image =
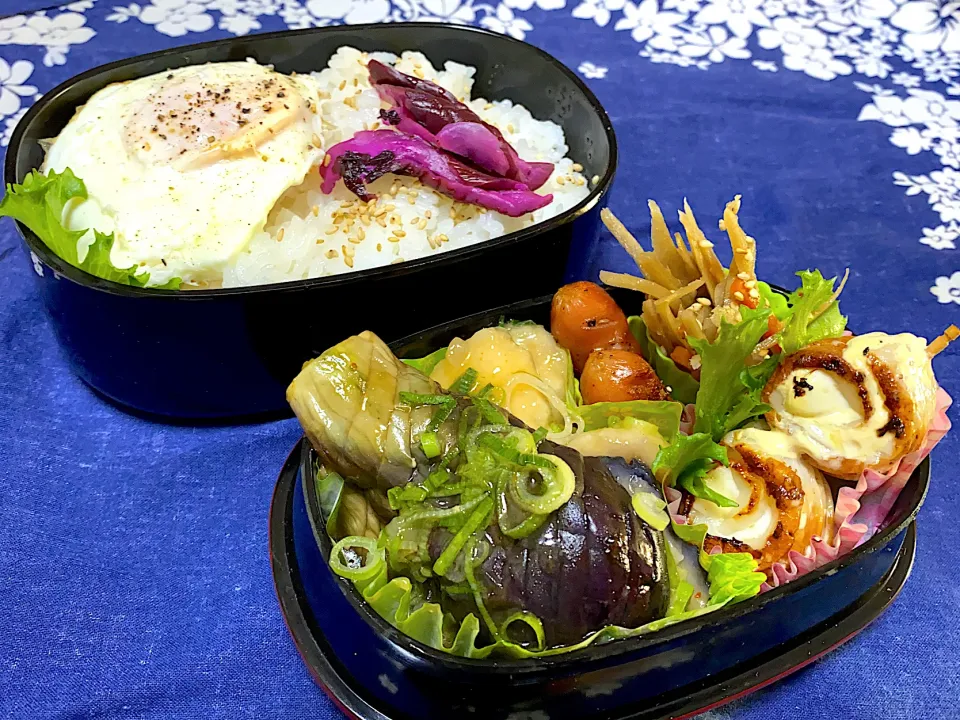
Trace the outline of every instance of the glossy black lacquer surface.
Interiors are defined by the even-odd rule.
[[[570,157],[584,165],[584,175],[601,179],[581,204],[551,221],[479,245],[403,264],[332,277],[247,288],[181,292],[131,288],[95,278],[64,263],[27,229],[18,226],[26,247],[38,260],[38,285],[59,340],[77,375],[105,396],[141,412],[183,418],[221,418],[287,411],[283,390],[305,361],[348,335],[370,328],[389,340],[430,325],[524,297],[554,291],[564,279],[568,250],[589,244],[599,232],[599,214],[616,168],[616,142],[610,121],[592,93],[572,72],[538,49],[508,37],[476,29],[425,23],[320,28],[234,38],[150,54],[91,70],[54,89],[32,107],[17,126],[6,156],[5,183],[18,183],[44,160],[38,140],[57,135],[81,103],[106,85],[185,65],[254,58],[283,72],[320,70],[338,47],[347,45],[370,51],[422,50],[436,65],[451,59],[477,68],[473,95],[494,99],[509,98],[526,106],[536,117],[557,122],[565,131]]]
[[[771,652],[841,613],[883,579],[902,543],[904,529],[911,523],[924,499],[929,481],[929,458],[918,467],[902,491],[883,528],[860,548],[800,579],[745,602],[646,636],[617,641],[550,658],[525,660],[467,660],[451,656],[422,645],[397,631],[372,611],[350,583],[335,576],[325,564],[333,545],[325,531],[316,491],[313,450],[304,442],[301,451],[300,484],[303,496],[294,499],[293,528],[297,556],[302,572],[303,595],[333,654],[349,665],[353,646],[368,643],[375,645],[374,655],[389,657],[410,687],[429,688],[444,682],[444,700],[464,713],[473,706],[480,717],[496,717],[511,709],[536,707],[565,718],[575,711],[590,715],[610,711],[625,704],[640,703],[682,687],[702,683],[760,655]],[[478,314],[427,330],[391,344],[399,357],[418,357],[497,322],[501,318],[547,322],[551,297],[546,296]],[[384,695],[391,703],[406,702],[405,714],[420,717],[429,692]],[[637,295],[614,293],[628,313]],[[366,687],[369,692],[383,694],[383,687]]]

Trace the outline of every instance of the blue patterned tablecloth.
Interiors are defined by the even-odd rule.
[[[535,43],[581,73],[609,110],[621,141],[621,170],[612,198],[613,209],[642,236],[648,229],[645,199],[657,198],[671,217],[685,196],[708,228],[734,193],[744,194],[742,223],[759,242],[759,275],[789,285],[793,270],[816,266],[833,275],[852,270],[842,304],[852,327],[937,335],[960,311],[960,2],[936,0],[338,0],[80,0],[57,8],[39,0],[0,0],[0,142],[4,146],[27,107],[47,89],[92,66],[152,50],[224,36],[339,23],[433,19],[478,25]],[[295,421],[237,427],[170,427],[129,416],[99,400],[68,371],[35,292],[31,267],[8,220],[0,230],[0,718],[339,718],[300,662],[278,612],[267,555],[267,512],[276,472],[300,432]],[[837,652],[766,690],[710,714],[715,719],[949,718],[960,714],[960,635],[956,512],[960,494],[954,475],[960,434],[938,448],[930,494],[920,516],[916,569],[901,597],[881,619]],[[951,348],[936,361],[940,380],[956,396],[960,349]],[[611,269],[628,269],[629,261],[611,240],[604,247]]]

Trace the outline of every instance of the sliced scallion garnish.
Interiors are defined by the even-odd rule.
[[[475,394],[477,398],[485,398],[490,391],[494,389],[493,383],[487,383],[482,389]]]
[[[458,531],[438,558],[433,567],[434,572],[438,575],[444,575],[453,563],[468,539],[478,530],[486,526],[493,508],[493,500],[488,497],[479,504],[464,524]]]
[[[450,415],[456,406],[456,400],[451,397],[446,397],[447,402],[439,405],[438,409],[434,412],[429,425],[429,430],[436,431],[440,426]]]
[[[539,529],[548,517],[547,515],[529,515],[524,521],[513,527],[504,527],[502,519],[498,524],[502,533],[508,537],[515,540],[523,539]]]
[[[545,650],[545,635],[542,623],[538,617],[529,611],[518,611],[508,617],[502,624],[500,628],[501,636],[508,641],[513,642],[510,637],[508,632],[509,626],[516,622],[522,622],[532,629],[535,636],[537,645],[535,650],[540,651]]]
[[[360,536],[348,536],[336,543],[330,554],[330,566],[335,574],[355,582],[361,582],[372,579],[380,570],[382,565],[385,561],[383,551],[379,548],[376,540]],[[365,556],[360,554],[360,550],[365,551]]]
[[[440,394],[423,394],[401,391],[399,394],[399,399],[401,403],[413,407],[425,405],[442,405],[447,403],[450,399],[448,396]]]
[[[486,422],[494,424],[507,424],[506,417],[488,400],[484,398],[474,397],[471,400],[478,410]]]
[[[500,641],[499,629],[486,607],[481,589],[474,576],[474,567],[480,567],[489,553],[489,547],[484,543],[479,545],[476,538],[471,538],[467,544],[464,568],[465,576],[472,591],[477,608],[494,641]]]
[[[420,442],[421,448],[425,456],[431,459],[440,456],[441,452],[441,447],[436,432],[432,431],[424,431],[420,437]]]
[[[663,532],[670,523],[669,515],[665,512],[666,502],[652,493],[648,492],[638,492],[632,496],[631,503],[634,510],[640,518],[655,530]]]
[[[542,459],[551,465],[553,469],[549,471],[539,465],[539,481],[532,488],[530,482],[535,477],[527,474],[518,474],[510,481],[509,488],[511,499],[522,509],[532,514],[547,515],[562,507],[570,498],[575,490],[576,478],[571,468],[560,458],[550,455],[537,455],[537,459]]]
[[[466,369],[462,375],[448,388],[449,393],[464,395],[469,393],[473,388],[476,383],[478,376],[478,371],[471,367]]]
[[[420,503],[427,497],[428,491],[426,488],[411,483],[400,487],[390,488],[387,492],[388,503],[393,510],[399,510],[405,506]]]

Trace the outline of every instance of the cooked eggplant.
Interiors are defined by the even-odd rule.
[[[483,618],[487,639],[524,643],[523,626],[538,628],[537,646],[553,647],[574,643],[610,624],[631,628],[664,616],[669,596],[663,535],[643,522],[631,508],[631,495],[622,483],[624,472],[650,477],[644,466],[607,458],[585,458],[576,451],[545,440],[483,397],[443,393],[437,384],[395,358],[381,339],[366,331],[341,343],[306,365],[288,389],[288,399],[327,470],[338,472],[351,485],[384,493],[394,514],[381,536],[392,576],[405,576],[455,617],[471,611]],[[513,623],[520,613],[525,623]]]
[[[611,470],[611,465],[625,465],[621,459],[582,456],[574,450],[544,441],[539,451],[557,454],[565,460],[577,477],[577,487],[569,501],[551,516],[545,525],[536,533],[516,542],[496,541],[489,558],[483,564],[487,606],[509,613],[521,609],[533,612],[543,624],[548,645],[574,644],[590,632],[608,625],[635,627],[663,616],[669,595],[666,584],[664,536],[643,523],[632,509],[628,492],[620,485]]]

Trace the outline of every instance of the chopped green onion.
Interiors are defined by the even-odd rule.
[[[438,575],[444,575],[456,559],[468,539],[481,527],[485,527],[493,508],[493,500],[489,497],[478,505],[474,511],[452,539],[433,565],[433,571]]]
[[[480,587],[475,578],[473,570],[484,562],[489,552],[489,547],[485,542],[481,547],[482,551],[479,556],[475,557],[477,546],[476,538],[471,538],[467,546],[464,566],[464,570],[467,581],[473,593],[475,603],[494,641],[500,641],[499,628],[493,620],[485,605]]]
[[[491,383],[487,383],[482,389],[475,394],[476,397],[481,398],[485,398],[490,391],[494,389],[494,385]]]
[[[432,431],[424,431],[420,437],[420,443],[422,451],[427,458],[433,458],[438,457],[441,453],[441,447],[436,432]]]
[[[465,395],[472,390],[477,380],[478,371],[471,367],[466,369],[462,375],[448,388],[448,392],[455,394]]]
[[[546,437],[549,431],[545,427],[540,427],[533,433],[534,445],[537,446]]]
[[[512,539],[517,540],[527,537],[540,528],[549,515],[529,515],[527,518],[513,528],[505,527],[502,522],[502,517],[498,524],[503,534]]]
[[[444,486],[451,476],[451,472],[444,467],[442,467],[430,473],[424,482],[424,486],[431,495]]]
[[[547,515],[562,507],[570,498],[575,490],[576,478],[571,468],[559,457],[548,455],[537,455],[537,459],[543,459],[553,467],[549,473],[541,471],[538,492],[534,492],[529,486],[530,475],[519,474],[512,479],[509,485],[511,497],[520,508],[532,514]]]
[[[511,428],[504,437],[504,442],[507,447],[514,448],[521,453],[521,457],[525,454],[536,454],[536,444],[533,434],[522,428]]]
[[[507,421],[506,417],[488,400],[484,398],[472,397],[472,401],[479,411],[481,415],[488,423],[506,425]]]
[[[446,397],[446,402],[440,405],[432,417],[428,428],[433,431],[436,431],[440,426],[450,415],[456,406],[456,400],[451,397]]]
[[[329,562],[331,568],[335,574],[355,582],[361,582],[372,579],[380,570],[385,561],[383,550],[379,548],[376,540],[360,536],[348,536],[337,542],[331,551]],[[357,551],[364,550],[366,554],[365,558]]]
[[[472,590],[467,586],[465,587],[461,585],[443,585],[443,592],[452,597],[468,595],[472,595]]]
[[[402,525],[410,525],[423,523],[428,524],[439,524],[468,513],[481,501],[483,497],[476,497],[452,507],[442,509],[429,507],[401,515],[400,520]]]
[[[423,394],[400,391],[399,396],[400,402],[413,407],[427,405],[441,405],[446,404],[449,400],[448,396],[440,394]]]
[[[631,503],[634,510],[641,519],[657,531],[663,531],[670,523],[669,515],[664,510],[666,507],[666,502],[652,493],[643,491],[637,493],[632,496]]]
[[[553,472],[556,465],[552,461],[537,453],[522,452],[510,446],[502,439],[490,433],[483,433],[478,436],[477,443],[509,462],[522,467],[530,466]]]
[[[391,488],[387,492],[387,496],[390,507],[396,511],[407,505],[417,504],[423,501],[427,496],[428,490],[421,486],[411,483],[404,486]]]
[[[542,623],[538,617],[529,611],[519,611],[509,616],[502,624],[500,628],[500,632],[502,637],[511,642],[508,632],[509,626],[515,622],[523,622],[533,630],[537,644],[536,651],[541,651],[545,649],[545,634],[543,628]]]

